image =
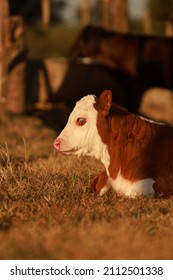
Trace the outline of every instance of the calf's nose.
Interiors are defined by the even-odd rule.
[[[62,142],[60,138],[57,138],[54,142],[54,147],[58,150],[60,150],[61,142]]]

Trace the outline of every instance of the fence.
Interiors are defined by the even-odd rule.
[[[8,110],[15,113],[22,113],[24,110],[24,103],[25,81],[25,65],[26,49],[24,41],[24,27],[23,20],[21,16],[9,16],[8,0],[4,0],[0,2],[0,36],[0,113],[2,114],[4,110]]]

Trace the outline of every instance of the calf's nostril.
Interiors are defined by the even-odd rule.
[[[56,139],[54,142],[54,146],[56,149],[60,149],[61,142],[60,139]]]

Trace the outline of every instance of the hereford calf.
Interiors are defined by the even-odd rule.
[[[70,116],[67,124],[54,143],[55,148],[64,155],[89,155],[101,160],[105,167],[105,171],[91,181],[91,187],[102,194],[111,187],[119,193],[128,196],[133,196],[143,195],[155,197],[162,196],[168,196],[173,194],[173,128],[161,123],[157,123],[129,113],[124,109],[120,107],[112,105],[112,93],[108,90],[104,90],[98,99],[92,95],[85,96],[81,100],[77,102],[75,107]]]

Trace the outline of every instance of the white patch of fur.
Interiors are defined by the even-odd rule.
[[[97,116],[98,112],[94,107],[95,100],[95,96],[89,95],[84,97],[79,101],[77,103],[69,117],[68,121],[65,127],[61,133],[58,138],[63,140],[63,145],[61,148],[60,152],[67,151],[72,151],[71,155],[72,154],[80,156],[85,155],[93,156],[98,159],[102,161],[104,165],[108,168],[110,160],[110,158],[107,150],[107,146],[102,142],[101,138],[98,133],[96,122],[97,122]],[[77,126],[75,121],[79,118],[86,118],[86,123],[82,126]]]
[[[149,196],[153,197],[155,193],[153,187],[154,181],[152,178],[148,178],[141,180],[133,182],[131,182],[125,179],[119,172],[117,177],[114,181],[112,178],[109,178],[109,182],[115,191],[121,194],[132,197],[138,196],[140,195]]]

